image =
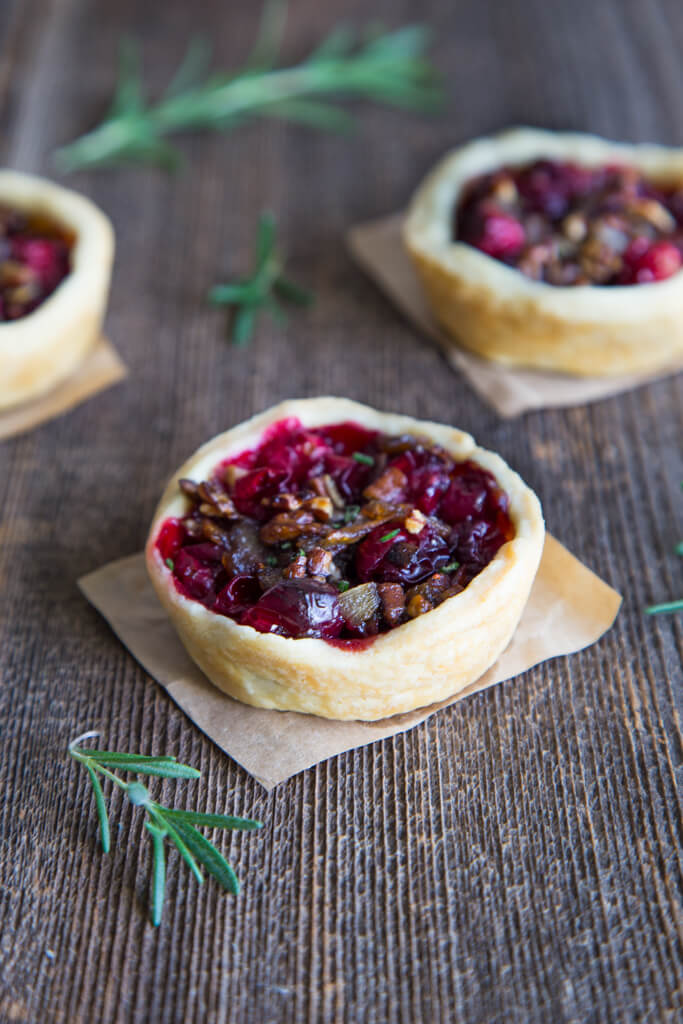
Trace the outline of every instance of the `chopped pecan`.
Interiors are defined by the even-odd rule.
[[[286,579],[303,578],[307,576],[307,557],[305,552],[300,551],[289,565],[284,568],[282,574]]]
[[[317,496],[315,497],[306,499],[303,503],[303,507],[308,511],[310,511],[317,520],[325,523],[331,519],[334,509],[332,501],[328,496]]]
[[[402,454],[405,452],[416,448],[420,443],[416,437],[408,434],[397,436],[385,438],[382,448],[390,456]]]
[[[398,467],[390,466],[363,491],[363,495],[367,500],[376,499],[387,501],[396,500],[402,496],[408,481],[406,476]]]
[[[201,502],[201,498],[198,492],[198,485],[191,480],[186,478],[178,480],[178,485],[181,491],[188,497],[197,502]]]
[[[229,544],[229,534],[224,530],[220,528],[216,522],[209,518],[204,518],[198,521],[202,524],[202,534],[205,539],[213,543],[222,547],[227,547]]]
[[[260,538],[266,544],[274,544],[295,539],[300,536],[307,522],[312,522],[313,516],[308,513],[308,520],[304,515],[303,520],[301,516],[296,517],[288,513],[279,513],[261,527],[260,532]]]
[[[415,618],[427,612],[432,610],[433,606],[422,594],[414,594],[407,602],[406,607],[406,612],[410,618]]]
[[[587,221],[585,215],[577,211],[574,211],[566,216],[562,223],[562,231],[566,238],[575,243],[581,242],[586,236],[588,229]]]
[[[323,475],[310,479],[309,484],[319,497],[329,498],[334,506],[339,509],[344,508],[345,502],[334,480],[330,474],[321,474]]]
[[[352,522],[329,532],[321,543],[326,548],[332,549],[357,542],[367,535],[377,526],[384,522],[388,522],[393,516],[389,515],[378,520],[370,520],[361,516]]]
[[[226,518],[238,518],[234,505],[230,497],[215,480],[202,482],[197,488],[197,493],[204,502],[215,507],[217,513]]]
[[[296,511],[302,506],[302,500],[295,495],[290,493],[282,493],[274,495],[269,502],[273,508],[288,512]]]
[[[420,583],[410,588],[406,593],[406,599],[408,603],[416,596],[420,596],[424,598],[433,606],[442,602],[443,596],[452,586],[451,582],[448,576],[441,572],[435,572],[427,579]]]
[[[512,178],[508,175],[504,174],[492,185],[492,193],[496,200],[505,205],[511,205],[516,202],[518,195],[518,190]]]
[[[373,499],[364,504],[360,510],[362,515],[369,519],[376,520],[384,520],[392,518],[401,518],[409,513],[412,507],[408,504],[394,504],[377,499]]]
[[[35,279],[35,272],[27,265],[23,263],[9,259],[0,262],[0,286],[4,287],[21,286]]]
[[[420,534],[426,523],[426,516],[418,509],[413,509],[405,519],[404,522],[405,529],[411,534]]]
[[[377,588],[382,605],[382,609],[385,621],[392,628],[400,624],[405,610],[405,594],[402,587],[399,583],[379,583]]]
[[[330,575],[333,561],[333,553],[315,545],[310,552],[308,557],[307,568],[310,575],[315,576],[317,575],[326,576]]]
[[[637,197],[626,204],[627,212],[634,214],[644,220],[661,233],[670,233],[676,228],[676,221],[671,212],[656,199],[644,197]]]
[[[606,282],[621,270],[622,262],[620,254],[596,237],[589,236],[581,247],[579,257],[581,269],[594,283]]]

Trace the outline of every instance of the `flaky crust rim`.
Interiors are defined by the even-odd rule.
[[[0,201],[19,209],[40,210],[75,233],[76,239],[72,252],[72,270],[58,287],[36,310],[19,320],[0,324],[0,410],[25,402],[47,392],[72,373],[98,339],[107,302],[114,248],[114,232],[110,221],[92,202],[80,195],[39,177],[8,170],[0,170]]]
[[[683,150],[648,144],[626,145],[579,133],[558,133],[522,128],[473,141],[449,153],[431,172],[414,195],[403,228],[403,238],[435,316],[451,337],[475,353],[498,362],[590,376],[648,372],[683,365],[683,270],[662,282],[625,286],[591,286],[560,287],[533,280],[451,236],[453,211],[464,186],[473,177],[507,164],[523,164],[538,158],[570,160],[586,166],[620,161],[636,167],[654,181],[666,185],[683,184]]]
[[[191,657],[214,684],[236,699],[255,706],[310,713],[327,718],[373,720],[427,705],[459,692],[482,675],[507,645],[524,608],[540,560],[544,538],[544,523],[538,498],[498,455],[479,448],[468,434],[443,425],[385,413],[346,399],[328,397],[284,402],[205,443],[172,477],[155,512],[146,547],[147,568],[154,588]],[[308,427],[350,419],[388,433],[411,432],[437,442],[459,459],[472,458],[491,471],[510,496],[510,511],[517,533],[463,592],[423,616],[382,635],[364,650],[347,651],[317,639],[293,639],[259,632],[212,612],[179,594],[155,544],[163,520],[185,514],[188,506],[178,487],[179,478],[205,479],[221,460],[256,445],[267,426],[288,416],[296,416]]]

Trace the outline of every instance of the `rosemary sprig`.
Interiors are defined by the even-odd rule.
[[[234,894],[239,893],[239,883],[232,868],[215,846],[199,832],[197,826],[202,827],[252,830],[262,828],[262,822],[232,816],[167,808],[152,800],[146,787],[139,782],[126,782],[109,769],[143,775],[181,779],[198,779],[201,773],[192,767],[179,763],[173,755],[150,756],[100,750],[79,746],[83,741],[98,736],[96,732],[87,732],[73,739],[68,747],[68,753],[75,760],[86,767],[94,792],[103,850],[106,854],[110,848],[110,830],[104,795],[98,775],[108,779],[124,792],[133,805],[143,807],[150,819],[144,824],[152,839],[153,859],[151,921],[157,927],[161,920],[165,888],[166,862],[165,839],[172,841],[200,884],[204,880],[199,864],[228,891]]]
[[[168,89],[156,103],[145,104],[137,47],[129,41],[122,46],[119,78],[111,108],[101,124],[55,153],[56,165],[64,172],[99,166],[124,163],[151,163],[169,168],[176,165],[180,154],[166,141],[167,137],[183,130],[228,131],[249,118],[267,116],[303,123],[317,129],[344,131],[353,126],[353,117],[335,105],[335,97],[357,97],[417,111],[436,109],[443,95],[434,69],[425,55],[428,37],[424,26],[410,26],[381,35],[376,29],[366,31],[358,41],[348,27],[336,26],[309,56],[294,66],[279,68],[275,66],[285,23],[286,5],[282,0],[270,0],[264,7],[258,39],[245,65],[237,71],[208,74],[208,47],[205,41],[194,39]]]
[[[212,305],[234,307],[235,311],[232,323],[232,338],[234,345],[243,346],[251,339],[259,313],[265,310],[281,324],[287,319],[280,300],[300,306],[309,306],[314,300],[313,293],[302,287],[283,274],[283,260],[276,248],[276,222],[272,213],[266,211],[261,214],[257,234],[254,271],[251,276],[226,284],[217,284],[208,292],[208,300]]]

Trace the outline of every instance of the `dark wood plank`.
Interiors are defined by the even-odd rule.
[[[107,329],[132,369],[129,381],[46,427],[0,446],[0,1018],[4,1022],[372,1022],[673,1022],[681,1016],[680,728],[682,623],[680,617],[646,619],[642,606],[683,589],[672,545],[683,533],[683,393],[679,377],[588,408],[534,414],[512,423],[500,423],[350,264],[340,240],[350,222],[400,208],[423,173],[447,145],[516,122],[590,129],[616,137],[683,142],[683,13],[676,0],[604,0],[437,3],[301,2],[291,10],[286,51],[301,54],[337,17],[429,20],[451,98],[447,116],[424,119],[364,108],[355,139],[342,140],[266,123],[245,127],[228,139],[187,139],[188,170],[172,178],[145,170],[77,175],[72,181],[112,214],[119,247]],[[285,783],[269,795],[204,739],[126,653],[74,588],[78,575],[140,546],[164,479],[203,439],[280,398],[330,392],[460,425],[505,456],[540,493],[551,531],[624,594],[624,608],[613,631],[592,649],[548,664],[439,714],[410,733],[336,758]],[[127,31],[142,37],[150,87],[162,87],[194,28],[206,27],[221,62],[238,61],[254,31],[258,4],[142,5],[129,0],[32,0],[0,9],[0,144],[7,164],[46,173],[52,148],[90,125],[109,95],[118,36]],[[145,920],[149,855],[137,856],[140,821],[114,801],[112,853],[100,854],[88,784],[64,758],[67,740],[84,728],[98,728],[113,748],[174,752],[204,770],[201,784],[181,787],[186,803],[260,816],[268,826],[260,836],[227,836],[224,845],[245,885],[238,900],[222,898],[211,884],[199,889],[172,856],[165,921],[157,932]],[[318,304],[283,330],[266,323],[249,350],[226,346],[222,317],[204,307],[204,291],[220,275],[246,267],[258,212],[273,206],[297,276],[317,289]]]

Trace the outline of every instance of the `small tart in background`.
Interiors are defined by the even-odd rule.
[[[214,684],[234,698],[254,706],[303,712],[334,719],[375,720],[451,697],[480,677],[507,646],[524,608],[539,564],[544,541],[544,522],[537,497],[499,456],[478,447],[470,436],[451,427],[381,412],[345,399],[321,398],[282,403],[204,444],[173,476],[154,515],[145,552],[150,579],[190,656]]]
[[[106,307],[114,248],[114,234],[110,221],[90,200],[41,178],[9,170],[0,170],[0,363],[0,411],[38,397],[72,374],[98,339]]]
[[[445,157],[420,186],[412,200],[403,230],[404,240],[435,318],[453,339],[480,356],[505,364],[590,376],[654,372],[683,364],[683,272],[680,268],[683,237],[683,150],[653,145],[618,144],[589,135],[518,129],[466,144]],[[577,210],[565,203],[567,192],[579,197]]]

